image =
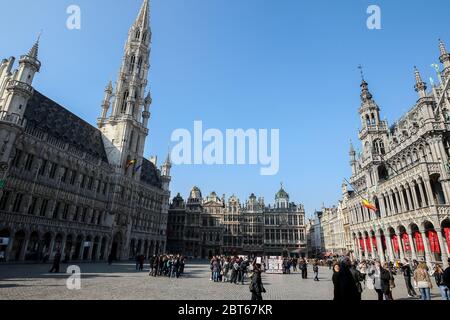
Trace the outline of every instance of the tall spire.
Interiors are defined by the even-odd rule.
[[[440,61],[444,66],[445,69],[450,67],[450,55],[447,51],[444,42],[440,39],[439,39],[440,57]]]
[[[368,87],[368,83],[366,82],[364,78],[362,79],[361,88],[361,99],[363,103],[366,103],[372,100],[373,98],[372,94],[370,92]]]
[[[149,28],[150,22],[150,15],[149,17],[150,11],[150,5],[149,0],[144,0],[144,1],[141,7],[140,11],[134,24],[135,27],[141,27],[142,29],[143,30],[147,30],[145,29]]]
[[[415,91],[419,93],[419,98],[423,98],[426,97],[426,93],[427,87],[426,83],[423,81],[419,71],[416,66],[414,67],[416,84],[415,87]]]
[[[39,42],[40,42],[41,32],[40,32],[36,41],[33,46],[30,50],[28,54],[27,55],[32,58],[38,60]]]

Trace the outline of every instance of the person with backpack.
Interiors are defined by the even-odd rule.
[[[437,264],[435,267],[434,274],[435,281],[437,286],[440,290],[441,294],[443,300],[450,300],[450,294],[449,289],[444,283],[443,278],[444,272],[441,266]]]
[[[416,286],[419,290],[421,295],[421,300],[431,300],[431,295],[432,283],[428,272],[428,268],[425,262],[421,262],[414,273],[414,279]]]

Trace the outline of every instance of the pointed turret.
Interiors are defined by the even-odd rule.
[[[416,66],[415,68],[414,66],[415,78],[416,83],[415,86],[415,90],[419,95],[419,97],[420,99],[426,97],[426,93],[427,87],[426,83],[423,81],[419,71]]]
[[[142,28],[140,29],[142,30],[146,30],[150,25],[150,17],[149,19],[150,7],[149,0],[144,0],[144,1],[141,7],[140,11],[134,24],[134,26]]]
[[[110,106],[110,101],[112,96],[113,90],[112,82],[110,80],[108,84],[105,88],[104,95],[104,99],[102,105],[102,112],[101,117],[102,119],[106,118],[108,110],[109,110]]]
[[[444,42],[440,39],[439,38],[440,57],[440,61],[444,66],[444,73],[446,77],[450,71],[446,69],[449,68],[450,68],[450,55],[447,51]]]

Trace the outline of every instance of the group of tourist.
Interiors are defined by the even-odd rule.
[[[211,276],[210,280],[216,282],[226,282],[234,284],[244,284],[247,278],[248,272],[253,269],[253,264],[250,264],[250,259],[241,257],[219,256],[214,256],[210,262]]]
[[[158,276],[163,276],[171,278],[178,278],[184,274],[186,259],[184,256],[178,255],[159,255],[157,256],[155,255],[151,257],[150,256],[149,261],[150,269],[149,276],[157,277]]]
[[[433,286],[431,278],[434,277],[436,285],[439,289],[443,300],[450,300],[450,267],[445,270],[439,265],[435,265],[431,268],[424,262],[413,261],[411,262],[405,259],[405,263],[399,263],[395,265],[391,263],[386,263],[381,264],[380,261],[351,261],[349,257],[345,257],[334,263],[332,280],[334,285],[334,300],[339,301],[349,300],[354,301],[360,300],[364,289],[374,290],[377,293],[379,301],[388,300],[394,300],[392,290],[396,287],[395,276],[399,273],[403,274],[407,290],[408,297],[417,297],[416,288],[422,300],[431,300],[431,290]]]

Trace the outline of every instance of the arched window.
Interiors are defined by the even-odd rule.
[[[142,40],[144,43],[147,39],[147,32],[144,32],[142,39]]]
[[[373,149],[375,154],[379,154],[384,155],[385,153],[384,141],[378,139],[373,142]]]
[[[129,149],[131,150],[133,145],[134,135],[134,131],[131,131],[129,145]]]
[[[124,92],[124,94],[122,104],[122,108],[121,112],[124,113],[126,112],[127,104],[127,100],[129,96],[129,92],[128,90]]]
[[[140,33],[141,35],[140,30],[141,29],[137,29],[135,35],[135,39],[139,40],[138,39],[140,38]]]
[[[130,72],[133,72],[135,67],[135,63],[136,57],[133,55],[130,60]]]
[[[369,115],[366,115],[366,125],[369,126],[370,126],[371,122],[370,117]]]
[[[138,72],[140,75],[142,68],[142,64],[143,60],[142,55],[140,58],[139,56],[138,65]]]

